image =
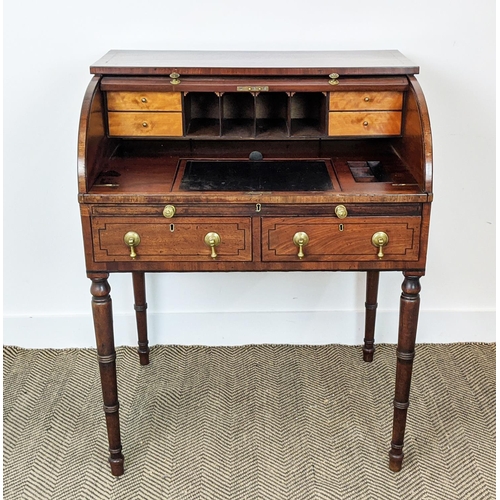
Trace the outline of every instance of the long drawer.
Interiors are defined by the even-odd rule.
[[[355,217],[342,220],[331,217],[311,217],[277,218],[262,218],[262,261],[376,261],[380,259],[392,261],[401,261],[418,260],[419,256],[420,217]]]
[[[252,261],[251,228],[251,219],[235,217],[214,218],[180,217],[171,220],[154,217],[94,217],[92,221],[94,256],[95,262],[126,261],[247,261]]]

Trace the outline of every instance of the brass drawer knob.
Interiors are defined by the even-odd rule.
[[[176,212],[176,210],[175,206],[171,205],[166,205],[164,209],[163,210],[163,216],[166,218],[173,218]]]
[[[128,231],[124,236],[124,242],[130,249],[130,258],[135,259],[137,255],[135,251],[135,248],[139,245],[141,240],[139,234],[133,231]]]
[[[210,247],[211,251],[211,258],[216,259],[217,255],[215,248],[216,247],[221,244],[221,239],[219,234],[215,232],[210,232],[208,233],[207,233],[204,239],[205,244]]]
[[[333,73],[329,74],[329,76],[330,79],[328,83],[331,85],[336,85],[339,83],[338,78],[339,78],[339,74],[337,73]]]
[[[368,121],[364,121],[363,124],[364,127],[368,127],[369,124]]]
[[[169,75],[172,80],[169,82],[173,85],[177,85],[181,83],[180,79],[179,81],[180,74],[174,72]]]
[[[147,98],[146,97],[142,97],[141,100],[142,103],[147,103]]]
[[[306,232],[297,232],[293,237],[293,243],[297,246],[299,247],[299,251],[297,255],[299,259],[303,259],[305,255],[303,251],[303,247],[307,245],[309,242],[309,238]]]
[[[381,232],[376,232],[372,237],[372,244],[376,247],[378,247],[378,251],[377,256],[380,260],[384,257],[383,248],[384,247],[388,244],[389,240],[388,236],[385,232],[379,231]]]
[[[347,217],[348,213],[348,212],[345,206],[343,205],[337,205],[335,208],[335,212],[336,216],[340,219],[343,219]]]
[[[364,96],[364,101],[367,102],[371,101],[370,100],[370,99],[367,95],[365,98]]]
[[[143,123],[142,121],[142,125],[145,129],[148,125],[148,123],[144,121]]]

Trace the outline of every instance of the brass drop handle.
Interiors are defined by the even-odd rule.
[[[141,240],[139,234],[133,231],[128,231],[124,236],[124,243],[128,246],[130,247],[130,258],[135,259],[137,255],[135,251],[135,248],[139,245]]]
[[[378,253],[377,255],[380,260],[384,257],[383,248],[384,247],[388,244],[389,240],[388,236],[385,232],[379,231],[381,232],[376,232],[372,237],[372,244],[376,247],[378,247]]]
[[[211,232],[207,233],[204,239],[205,244],[211,248],[211,255],[210,255],[214,260],[217,256],[217,254],[215,248],[216,247],[221,244],[221,238],[219,234],[215,232]]]
[[[304,232],[297,232],[293,237],[293,243],[297,246],[299,247],[299,251],[297,255],[299,259],[302,259],[305,255],[303,251],[303,247],[307,245],[309,243],[309,239],[308,235]]]

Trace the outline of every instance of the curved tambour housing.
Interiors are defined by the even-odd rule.
[[[432,152],[429,119],[424,97],[414,73],[419,70],[396,51],[345,53],[269,53],[263,54],[191,53],[112,51],[91,68],[95,73],[84,98],[80,123],[78,158],[79,191],[86,245],[88,271],[157,270],[273,270],[424,269],[432,192]],[[194,216],[199,216],[201,206],[208,222],[220,217],[245,216],[240,222],[245,229],[242,249],[228,245],[236,236],[222,237],[217,259],[208,258],[203,244],[192,254],[182,247],[191,243],[175,229],[189,228]],[[295,214],[310,218],[312,237],[303,257],[292,261],[273,248],[273,236],[291,252],[295,249],[287,230],[267,230],[272,217],[283,216],[287,225]],[[358,241],[353,235],[368,227],[356,214],[371,217],[414,217],[391,236],[383,258],[378,258],[366,240]],[[115,231],[119,216],[135,219],[151,236],[143,240],[134,260]],[[330,236],[335,206],[345,204],[350,214],[334,238]],[[167,222],[161,215],[166,204],[178,208],[174,220]],[[112,233],[117,239],[114,250],[104,246]],[[262,160],[260,166],[249,158],[253,151]],[[145,216],[150,216],[158,225],[144,225]],[[396,244],[401,238],[405,241],[400,250]],[[172,253],[158,250],[165,245]],[[293,226],[294,233],[306,229]],[[102,220],[105,205],[108,219]],[[159,228],[168,223],[168,231]]]

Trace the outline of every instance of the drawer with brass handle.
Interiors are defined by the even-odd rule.
[[[417,261],[419,257],[420,217],[379,218],[375,217],[338,219],[331,217],[275,218],[262,218],[262,261],[377,261],[381,260],[398,261]]]
[[[403,103],[403,93],[394,91],[347,91],[340,91],[338,92],[330,92],[329,103],[329,107],[330,111],[381,110],[401,110]]]
[[[94,258],[95,262],[133,261],[139,262],[184,261],[203,261],[207,262],[222,261],[252,261],[251,228],[251,219],[234,217],[214,218],[179,217],[174,219],[164,219],[144,217],[95,217],[92,219]]]
[[[141,92],[117,92],[107,92],[107,107],[109,111],[171,111],[182,112],[182,107],[181,92],[153,92],[149,91]]]
[[[328,134],[331,136],[357,136],[400,135],[401,131],[402,115],[400,111],[371,111],[367,112],[349,111],[343,111],[341,112],[330,112],[328,122]]]
[[[138,136],[155,137],[178,137],[183,135],[183,128],[182,113],[178,112],[108,112],[108,124],[109,136],[114,137],[134,137]]]

